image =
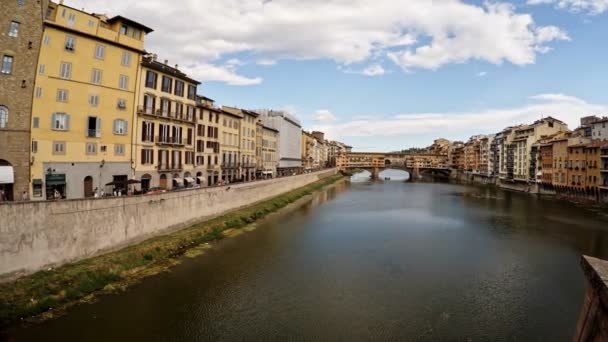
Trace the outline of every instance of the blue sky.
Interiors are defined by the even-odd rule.
[[[214,99],[220,104],[249,108],[281,108],[294,112],[303,122],[305,129],[322,129],[329,137],[343,141],[362,151],[382,151],[429,145],[437,137],[463,140],[474,134],[495,132],[507,125],[528,122],[550,114],[575,127],[579,116],[608,113],[608,43],[608,0],[535,0],[489,3],[477,1],[439,0],[434,1],[350,0],[300,2],[293,0],[252,1],[228,0],[217,2],[186,0],[178,6],[164,0],[134,1],[112,1],[86,9],[126,15],[153,27],[155,31],[147,37],[147,48],[181,66],[204,83],[199,92]],[[82,0],[67,1],[75,7],[93,6]]]

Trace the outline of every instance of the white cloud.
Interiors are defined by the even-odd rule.
[[[322,110],[317,110],[313,115],[313,121],[320,123],[329,123],[333,122],[337,119],[336,118],[329,110],[325,109],[320,109]]]
[[[272,59],[260,59],[256,61],[256,64],[260,65],[269,66],[276,65],[277,63],[277,61]]]
[[[380,76],[385,74],[385,70],[384,69],[381,65],[377,64],[373,64],[365,68],[362,72],[363,75],[370,76]]]
[[[608,0],[528,0],[526,4],[533,5],[539,5],[550,4],[554,5],[559,9],[563,9],[568,10],[575,13],[581,12],[585,12],[591,15],[597,15],[602,13],[608,10]]]
[[[487,72],[483,71],[481,72],[479,72],[475,75],[478,77],[483,77],[487,76]]]
[[[412,113],[383,117],[376,115],[371,119],[361,116],[357,119],[332,123],[318,123],[313,129],[324,131],[330,139],[376,137],[381,138],[390,137],[408,139],[431,134],[437,137],[442,136],[452,136],[458,139],[465,139],[469,137],[463,132],[480,133],[496,133],[508,126],[524,123],[530,123],[544,116],[552,116],[565,122],[572,128],[578,127],[580,117],[588,115],[599,115],[608,112],[608,105],[593,104],[579,98],[562,94],[540,94],[530,97],[531,101],[515,107],[492,109],[470,112],[446,112]]]
[[[471,4],[460,0],[377,0],[371,3],[366,0],[338,0],[334,1],[316,0],[247,1],[241,0],[184,0],[180,1],[158,0],[109,0],[105,1],[67,0],[68,5],[98,13],[121,14],[151,27],[156,30],[146,38],[146,48],[175,63],[197,70],[213,69],[211,75],[196,75],[204,80],[228,81],[238,85],[255,84],[263,81],[259,78],[239,75],[238,65],[218,66],[218,60],[238,54],[251,55],[258,64],[268,65],[279,59],[330,59],[342,65],[368,62],[377,58],[388,58],[404,69],[436,69],[446,64],[480,60],[495,64],[506,62],[521,65],[535,63],[536,53],[549,51],[548,44],[568,37],[560,29],[550,26],[537,26],[530,14],[517,13],[514,6],[502,3]]]

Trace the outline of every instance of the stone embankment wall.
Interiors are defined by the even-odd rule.
[[[51,266],[79,260],[130,245],[152,237],[170,232],[238,208],[262,201],[304,186],[337,173],[334,169],[307,174],[227,186],[190,190],[145,196],[97,199],[0,204],[0,278],[11,278],[17,275],[26,274]]]

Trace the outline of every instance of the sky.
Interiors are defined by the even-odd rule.
[[[471,135],[496,133],[504,127],[552,116],[575,128],[583,115],[608,115],[608,0],[527,0],[509,1],[419,0],[182,0],[178,1],[160,0],[64,0],[67,5],[91,12],[125,16],[155,29],[146,38],[146,49],[203,82],[198,93],[214,99],[217,104],[251,109],[268,108],[288,110],[302,121],[304,129],[325,131],[327,137],[353,145],[355,151],[391,151],[430,145],[434,139],[467,140]]]

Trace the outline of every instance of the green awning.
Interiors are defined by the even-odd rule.
[[[66,184],[66,181],[65,174],[49,174],[47,175],[46,176],[46,185],[62,185]]]

